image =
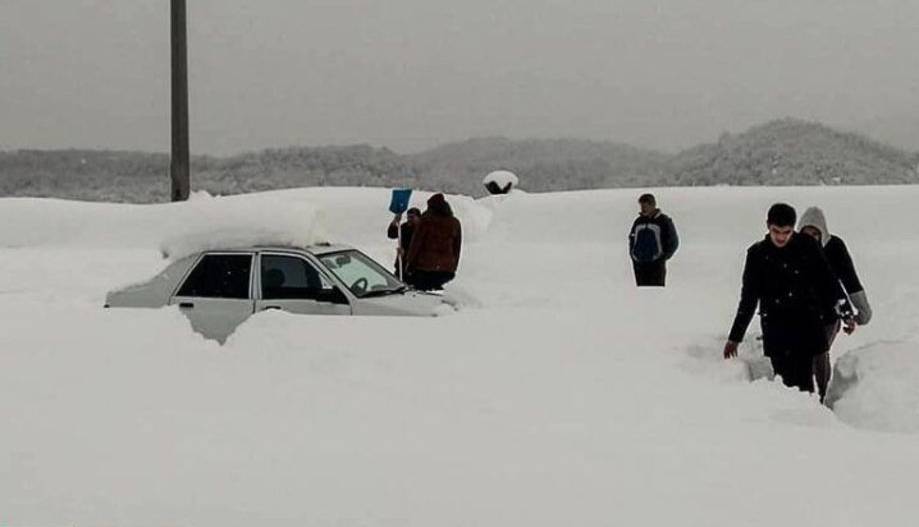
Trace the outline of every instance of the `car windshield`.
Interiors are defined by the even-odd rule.
[[[357,250],[349,250],[323,255],[319,257],[323,264],[343,282],[355,296],[361,298],[398,293],[405,290],[405,285],[373,260]]]

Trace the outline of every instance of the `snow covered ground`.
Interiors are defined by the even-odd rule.
[[[664,290],[635,290],[625,246],[639,191],[625,190],[449,198],[464,224],[465,244],[459,277],[450,287],[466,306],[457,314],[433,319],[294,316],[276,312],[254,315],[222,346],[196,335],[178,310],[101,310],[106,291],[154,275],[170,256],[229,240],[309,241],[326,238],[356,245],[388,264],[393,248],[386,238],[388,189],[303,189],[224,198],[199,197],[183,205],[109,205],[34,199],[0,199],[0,525],[220,525],[438,526],[443,525],[915,525],[919,504],[913,494],[919,479],[919,243],[916,237],[918,187],[657,189],[658,202],[675,219],[682,241]],[[719,355],[737,300],[744,249],[763,234],[765,209],[776,200],[825,208],[831,229],[847,241],[875,311],[872,324],[838,340],[832,354],[849,384],[832,411],[763,377],[752,325],[739,360],[724,362]]]

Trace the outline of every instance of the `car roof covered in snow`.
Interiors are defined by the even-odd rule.
[[[320,255],[337,252],[350,250],[354,250],[353,246],[343,244],[323,242],[306,246],[298,246],[277,244],[267,245],[255,245],[244,249],[236,247],[232,250],[277,251],[293,251],[308,252],[315,255]]]
[[[201,250],[191,256],[205,253],[234,252],[272,251],[287,252],[306,252],[317,256],[332,253],[351,250],[355,250],[354,246],[343,244],[323,242],[306,246],[300,246],[280,244],[262,244],[243,246],[237,245],[222,247],[216,246]]]

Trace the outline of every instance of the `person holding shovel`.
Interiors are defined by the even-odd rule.
[[[404,271],[404,260],[411,245],[412,238],[421,216],[421,211],[417,208],[413,207],[406,210],[406,221],[402,223],[402,213],[395,213],[393,219],[390,223],[387,230],[387,237],[390,239],[398,239],[397,255],[394,265],[396,276],[405,281],[407,281]]]

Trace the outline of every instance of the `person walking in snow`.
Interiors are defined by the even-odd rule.
[[[798,223],[798,232],[809,235],[820,243],[831,269],[842,285],[855,310],[854,320],[857,325],[865,325],[870,321],[872,313],[866,294],[857,274],[850,254],[843,240],[828,230],[824,212],[818,207],[809,207],[802,215]],[[825,397],[832,371],[828,352],[816,356],[814,360],[814,371],[818,392],[822,401]],[[837,317],[826,326],[828,348],[831,347],[842,325],[841,320]]]
[[[395,214],[387,229],[387,237],[390,239],[399,239],[399,246],[397,249],[397,256],[394,266],[396,276],[404,277],[402,271],[404,267],[403,263],[410,247],[414,231],[420,221],[421,211],[417,208],[413,207],[406,210],[406,222],[401,223],[402,214]]]
[[[638,218],[634,221],[629,234],[629,251],[632,261],[637,286],[665,286],[666,270],[666,262],[672,257],[679,247],[679,238],[673,222],[670,217],[660,211],[656,204],[656,198],[651,194],[647,193],[640,196],[638,201],[640,209]]]
[[[420,290],[441,290],[444,284],[454,279],[460,257],[462,242],[462,233],[460,221],[455,217],[449,204],[440,192],[428,198],[426,211],[422,214],[413,234],[412,239],[405,262],[407,274],[410,278],[410,284]]]
[[[787,386],[810,392],[814,391],[813,365],[815,357],[827,351],[828,343],[825,328],[842,314],[849,311],[844,291],[833,273],[820,245],[811,237],[794,233],[796,212],[790,205],[778,203],[771,206],[767,214],[767,233],[764,239],[749,246],[744,266],[740,300],[728,340],[724,346],[723,355],[726,360],[734,356],[758,305],[761,319],[764,353],[769,358],[775,372]],[[846,330],[854,329],[854,322],[846,318]]]

